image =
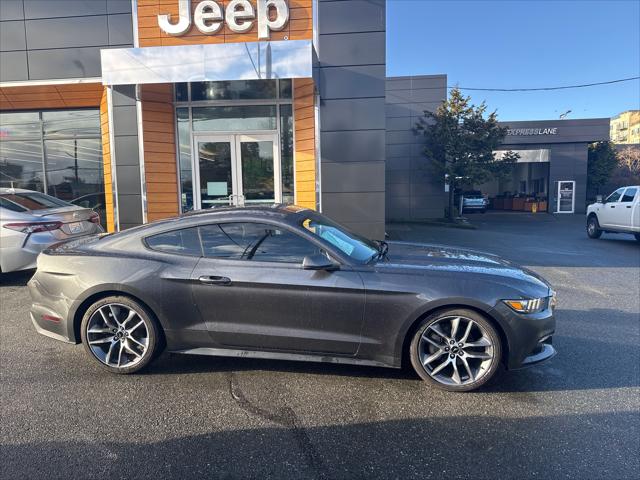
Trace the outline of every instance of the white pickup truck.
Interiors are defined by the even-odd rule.
[[[640,241],[640,186],[626,186],[618,189],[610,195],[603,201],[601,200],[587,207],[587,233],[590,238],[598,239],[603,232],[610,233],[629,233],[634,235],[636,240]]]

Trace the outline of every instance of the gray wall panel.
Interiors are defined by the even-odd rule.
[[[26,50],[26,45],[24,31],[24,21],[7,21],[0,23],[0,51]]]
[[[320,1],[318,11],[320,19],[326,19],[320,26],[320,34],[327,34],[382,31],[385,31],[385,0],[345,0],[341,1],[334,1],[328,2]]]
[[[364,192],[385,191],[384,176],[385,162],[381,161],[377,162],[359,162],[337,163],[325,163],[322,170],[323,192],[328,193],[351,192]]]
[[[22,51],[22,54],[2,55],[2,70],[0,77],[3,81],[28,80],[37,80],[100,76],[100,48],[133,46],[133,29],[131,21],[131,0],[81,0],[25,0],[24,13],[22,0],[0,0],[0,51]]]
[[[140,195],[140,169],[138,165],[117,165],[116,170],[118,182],[117,186],[118,196],[127,195]]]
[[[386,6],[384,0],[346,0],[342,1],[320,1],[318,7],[318,60],[314,73],[320,96],[321,198],[321,207],[323,212],[345,223],[362,234],[376,238],[384,238],[385,208],[384,196],[385,184],[385,65],[386,61],[385,40],[385,26]]]
[[[386,97],[387,103],[386,107],[387,197],[387,220],[392,221],[403,221],[442,217],[444,204],[443,195],[444,189],[443,180],[434,177],[429,162],[423,155],[422,135],[415,133],[413,129],[425,110],[435,111],[446,97],[446,84],[447,80],[445,75],[429,75],[416,77],[392,77],[387,79]]]
[[[118,195],[118,212],[120,224],[120,229],[122,230],[142,224],[143,217],[142,214],[142,204],[141,195]]]
[[[117,15],[108,15],[108,41],[109,45],[126,45],[133,44],[132,18],[131,14],[121,14]]]
[[[28,79],[27,60],[26,52],[22,51],[16,51],[12,52],[0,52],[0,81],[20,81]]]
[[[131,0],[107,0],[107,13],[111,14],[126,13],[131,13],[132,9]]]
[[[42,79],[69,78],[84,77],[99,77],[101,74],[101,69],[99,51],[100,47],[90,47],[88,48],[75,48],[44,50],[32,50],[28,52],[29,78],[33,80]]]
[[[114,139],[116,158],[117,165],[139,165],[139,159],[138,136],[115,136]]]
[[[102,15],[107,13],[107,0],[24,0],[24,6],[25,18],[30,19],[64,17],[92,15]]]
[[[384,130],[367,130],[363,131],[335,132],[321,132],[322,162],[379,161],[385,161],[385,147]]]
[[[323,99],[361,98],[364,97],[380,97],[380,92],[384,92],[385,74],[385,65],[368,65],[370,66],[321,67],[319,75],[321,95]]]
[[[322,66],[343,65],[364,65],[385,64],[385,58],[384,54],[386,37],[385,32],[369,32],[365,33],[357,33],[338,35],[327,35],[322,38]]]
[[[380,129],[385,129],[384,102],[380,99],[368,99],[361,99],[323,100],[320,108],[322,130],[327,131],[359,130]]]
[[[107,22],[107,15],[99,16],[46,19],[26,21],[26,36],[29,49],[46,49],[76,47],[86,47],[108,45],[109,41]]]
[[[124,136],[137,135],[137,123],[136,106],[113,106],[113,113],[114,135],[119,136]]]
[[[22,0],[0,0],[0,21],[15,20],[20,20],[24,18],[23,11],[23,5]]]

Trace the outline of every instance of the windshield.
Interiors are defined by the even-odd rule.
[[[17,193],[10,194],[4,194],[0,196],[3,200],[11,202],[20,206],[27,210],[40,210],[70,206],[71,204],[48,195],[37,192],[31,192]]]
[[[329,243],[355,261],[364,263],[369,261],[373,257],[378,254],[379,250],[375,243],[348,230],[344,227],[324,217],[305,218],[302,222],[302,226],[315,235]]]

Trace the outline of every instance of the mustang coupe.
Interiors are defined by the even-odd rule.
[[[501,364],[508,369],[518,369],[553,357],[555,293],[547,282],[535,274],[495,256],[479,252],[415,243],[372,241],[355,234],[317,212],[292,206],[258,206],[201,211],[112,234],[95,235],[56,244],[38,256],[37,271],[28,284],[33,301],[30,315],[37,332],[70,343],[82,342],[89,357],[106,370],[116,373],[133,373],[144,368],[165,349],[174,353],[330,362],[399,368],[409,362],[423,380],[446,390],[465,391],[476,389],[491,379]]]

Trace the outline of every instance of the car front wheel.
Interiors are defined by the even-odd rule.
[[[483,316],[474,311],[463,309],[455,309],[436,313],[424,319],[417,330],[410,345],[410,359],[415,370],[420,377],[427,382],[447,391],[470,391],[478,388],[490,380],[498,369],[501,357],[501,344],[500,337],[494,326]]]
[[[151,312],[138,302],[128,297],[120,296],[109,296],[98,301],[89,307],[85,313],[81,325],[81,333],[82,341],[87,352],[102,367],[114,373],[123,374],[133,373],[141,370],[146,367],[161,349],[160,330]]]
[[[597,217],[593,215],[588,218],[587,223],[587,233],[589,238],[596,239],[600,238],[602,234]]]

